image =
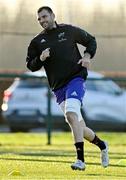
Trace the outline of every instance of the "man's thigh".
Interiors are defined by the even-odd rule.
[[[66,87],[66,91],[65,96],[66,94],[65,100],[69,99],[70,98],[79,100],[82,105],[82,100],[83,100],[86,88],[85,87],[85,81],[80,77],[78,77],[74,79],[69,82]]]

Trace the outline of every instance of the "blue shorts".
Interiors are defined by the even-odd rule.
[[[55,93],[57,103],[60,104],[64,101],[69,98],[72,98],[77,99],[82,103],[83,98],[85,93],[86,88],[85,87],[85,81],[84,79],[80,77],[77,77],[73,79],[67,84],[61,88],[55,91],[54,90],[54,95]]]

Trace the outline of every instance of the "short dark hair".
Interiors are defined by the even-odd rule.
[[[52,9],[50,7],[46,6],[43,6],[39,8],[37,12],[38,13],[39,13],[43,10],[45,9],[46,10],[51,14],[53,13]]]

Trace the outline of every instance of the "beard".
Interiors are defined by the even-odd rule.
[[[45,22],[40,25],[45,29],[48,29],[49,25],[48,22]]]
[[[43,28],[49,30],[47,29],[52,29],[53,27],[53,23],[51,22],[46,22],[48,21],[41,23],[41,25]]]

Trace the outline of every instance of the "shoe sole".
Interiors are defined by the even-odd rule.
[[[86,168],[82,168],[82,169],[78,167],[72,166],[71,165],[72,170],[77,170],[84,171],[85,169]]]

